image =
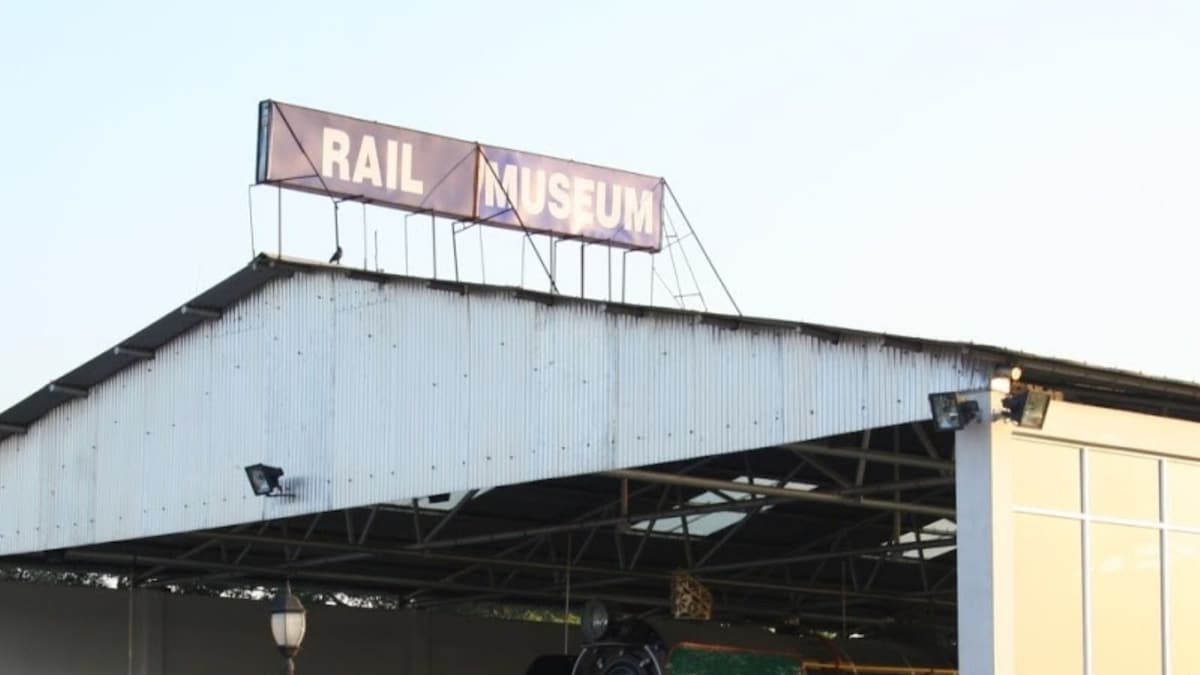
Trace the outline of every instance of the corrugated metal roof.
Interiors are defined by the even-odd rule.
[[[292,274],[289,269],[265,263],[266,258],[258,257],[249,265],[128,338],[36,391],[0,414],[0,440],[13,434],[11,427],[25,428],[45,416],[50,410],[77,397],[126,368],[142,360],[172,340],[189,331],[236,302],[252,294],[274,279]]]
[[[26,428],[63,403],[70,401],[211,318],[210,312],[220,313],[278,278],[291,276],[295,271],[326,271],[381,283],[418,283],[468,296],[499,294],[550,306],[601,305],[607,312],[634,318],[682,316],[697,323],[735,330],[741,328],[793,331],[835,343],[844,337],[877,338],[903,351],[946,350],[1001,364],[1022,364],[1029,377],[1050,380],[1053,385],[1069,383],[1103,403],[1192,418],[1200,417],[1200,384],[1026,353],[992,346],[889,335],[880,333],[798,322],[705,313],[666,308],[593,301],[508,287],[489,286],[366,272],[301,259],[260,255],[244,268],[133,335],[0,413],[0,441]]]
[[[369,274],[314,263],[259,257],[251,265],[118,346],[0,415],[0,422],[25,431],[0,441],[0,555],[168,534],[451,492],[667,462],[794,442],[925,419],[928,392],[986,387],[994,364],[1016,362],[1044,377],[1070,378],[1072,385],[1112,396],[1200,396],[1196,387],[952,343],[912,340],[826,327],[603,303],[499,288]],[[292,499],[256,499],[249,494],[241,468],[260,461],[284,467]]]

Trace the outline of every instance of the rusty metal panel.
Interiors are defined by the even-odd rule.
[[[789,326],[714,326],[695,314],[651,311],[642,316],[608,311],[604,303],[530,300],[505,289],[454,290],[402,278],[380,283],[329,269],[309,269],[268,283],[157,350],[153,359],[137,363],[93,387],[87,397],[56,407],[25,433],[0,440],[0,554],[75,546],[396,501],[435,494],[685,459],[799,441],[926,418],[929,391],[984,388],[990,369],[951,350],[908,351],[871,336],[825,341]],[[282,466],[292,499],[263,499],[252,497],[241,468],[259,462]]]

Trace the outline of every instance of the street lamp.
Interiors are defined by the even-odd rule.
[[[280,652],[285,658],[284,675],[294,675],[295,671],[293,657],[299,650],[306,632],[306,611],[298,598],[290,593],[290,583],[284,592],[276,595],[271,605],[271,626],[273,637]]]

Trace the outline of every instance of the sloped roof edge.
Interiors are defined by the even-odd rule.
[[[297,273],[335,273],[376,283],[408,283],[468,295],[503,294],[546,305],[579,304],[602,306],[609,312],[642,317],[674,317],[733,330],[797,331],[834,342],[849,339],[881,340],[889,346],[916,351],[956,352],[1000,365],[1021,365],[1028,381],[1066,389],[1069,395],[1085,402],[1200,420],[1200,384],[980,344],[926,339],[801,322],[722,314],[586,299],[519,288],[388,274],[343,267],[305,259],[260,254],[244,267],[131,336],[56,379],[0,413],[0,440],[22,431],[65,402],[86,395],[89,390],[134,363],[152,357],[155,351],[273,282]]]

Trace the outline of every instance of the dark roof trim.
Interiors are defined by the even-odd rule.
[[[219,316],[223,310],[254,293],[272,280],[294,274],[294,267],[260,255],[252,263],[115,346],[105,351],[25,398],[0,414],[0,439],[15,434],[14,430],[27,428],[62,403],[87,395],[89,390],[133,364],[152,358],[159,348],[202,323]]]
[[[922,339],[797,322],[598,301],[517,288],[410,277],[351,269],[317,262],[262,254],[253,259],[251,263],[155,322],[0,413],[0,440],[21,433],[60,404],[87,395],[89,390],[133,364],[152,358],[158,349],[204,322],[218,318],[229,308],[275,280],[300,272],[338,273],[376,283],[413,283],[466,295],[506,295],[550,306],[575,303],[602,307],[606,312],[637,317],[675,317],[723,329],[740,330],[795,331],[834,343],[850,338],[881,340],[887,345],[906,350],[951,352],[996,365],[1020,365],[1026,373],[1025,380],[1063,388],[1080,400],[1161,414],[1177,414],[1192,419],[1200,419],[1200,385],[1192,383],[1029,354],[990,346]]]

